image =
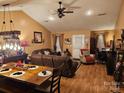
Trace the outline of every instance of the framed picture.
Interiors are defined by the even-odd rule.
[[[71,45],[72,41],[71,38],[65,38],[64,42],[66,43],[64,44]]]
[[[42,32],[34,32],[34,43],[42,43]]]

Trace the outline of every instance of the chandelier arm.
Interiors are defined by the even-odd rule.
[[[8,9],[10,22],[10,31],[12,31],[12,25],[13,23],[11,15],[10,6],[9,4]]]
[[[4,32],[4,25],[6,25],[2,23],[1,33],[3,30]]]
[[[4,5],[4,8],[3,19],[2,31],[6,30],[6,10],[5,12],[6,8],[5,10],[6,7]]]
[[[5,23],[6,25],[5,19],[6,21],[5,17],[6,13],[5,10],[5,6],[2,8],[4,8],[3,11],[4,9],[3,16],[3,20],[2,25],[1,32],[5,30],[6,30],[6,26]]]
[[[6,14],[5,7],[4,5],[4,10],[3,17],[3,21],[5,21],[5,16]]]
[[[13,22],[12,21],[13,30],[15,27]]]

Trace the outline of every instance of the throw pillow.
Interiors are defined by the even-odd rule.
[[[51,53],[48,51],[44,51],[44,53],[45,55],[49,55]]]

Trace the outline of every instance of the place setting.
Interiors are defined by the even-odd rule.
[[[34,70],[40,67],[35,65],[31,65],[29,66],[25,66],[29,69],[27,70]]]
[[[0,73],[6,73],[12,71],[12,69],[10,68],[1,68],[0,71]]]
[[[40,72],[39,71],[38,76],[45,77],[52,75],[52,72],[48,70],[44,70]]]
[[[27,64],[29,65],[22,63],[20,60],[19,62],[15,64],[15,68],[23,70],[34,70],[39,68],[39,66],[35,65],[31,65]]]
[[[11,72],[10,77],[19,77],[24,75],[25,73],[25,71],[17,71],[12,73]]]

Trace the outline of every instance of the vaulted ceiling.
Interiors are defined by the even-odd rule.
[[[114,29],[117,19],[119,15],[119,11],[121,6],[122,0],[61,0],[64,4],[63,7],[65,7],[69,10],[73,10],[75,12],[71,14],[64,14],[66,15],[62,18],[61,19],[57,17],[56,11],[59,7],[59,5],[58,3],[60,0],[0,0],[0,5],[6,4],[7,3],[11,3],[11,5],[14,10],[22,10],[27,14],[33,18],[35,20],[44,26],[50,31],[65,31],[90,30],[109,30]]]

